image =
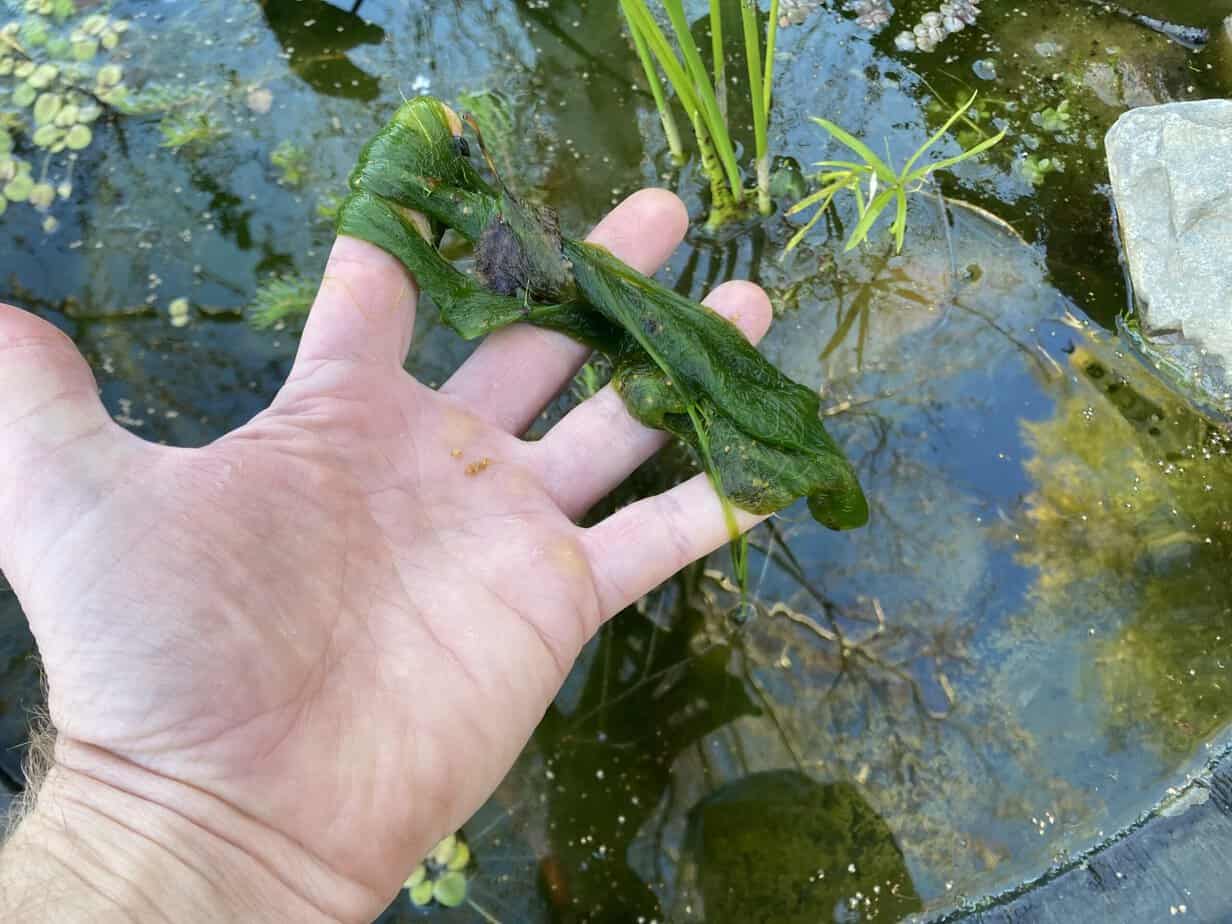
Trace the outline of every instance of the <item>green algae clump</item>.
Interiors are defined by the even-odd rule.
[[[691,447],[725,500],[752,513],[771,514],[806,496],[814,519],[833,529],[857,528],[868,520],[868,506],[851,465],[821,424],[819,395],[776,370],[728,320],[631,269],[601,247],[562,237],[554,214],[491,187],[472,166],[461,120],[439,100],[424,96],[404,102],[390,122],[364,147],[350,181],[350,194],[339,210],[338,233],[367,240],[398,258],[440,307],[444,321],[467,340],[520,321],[562,332],[608,356],[615,386],[632,414],[644,424],[673,433]],[[476,244],[479,273],[468,277],[440,255],[436,243],[447,228]]]

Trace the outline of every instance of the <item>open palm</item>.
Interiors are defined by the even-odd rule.
[[[663,444],[663,437],[634,423],[610,388],[581,404],[538,443],[518,438],[586,357],[583,348],[553,333],[516,327],[488,339],[439,392],[403,372],[417,298],[413,284],[390,257],[366,244],[343,238],[335,247],[291,375],[267,412],[203,450],[148,445],[115,426],[99,403],[92,375],[66,337],[19,310],[0,307],[0,565],[18,593],[45,660],[59,763],[93,776],[148,775],[151,792],[192,792],[177,812],[245,818],[245,848],[288,881],[303,881],[310,901],[340,917],[376,913],[434,841],[466,820],[506,773],[588,638],[608,618],[684,565],[726,541],[728,528],[712,490],[702,477],[629,507],[589,530],[575,524],[588,508]],[[642,271],[653,272],[677,244],[687,220],[676,198],[652,189],[630,198],[591,235]],[[709,303],[758,338],[770,319],[764,295],[753,286],[729,283]]]

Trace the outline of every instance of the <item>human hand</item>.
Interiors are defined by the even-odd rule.
[[[517,326],[490,337],[438,392],[404,373],[417,297],[413,284],[391,257],[365,243],[339,239],[289,377],[267,412],[206,448],[191,451],[148,444],[117,427],[100,404],[92,375],[72,344],[51,326],[19,310],[0,306],[0,564],[17,593],[37,639],[49,681],[51,719],[58,732],[54,767],[26,830],[54,839],[58,827],[103,827],[107,846],[82,877],[113,883],[161,875],[160,889],[202,867],[209,887],[257,918],[368,920],[382,909],[435,840],[460,826],[498,785],[555,695],[584,643],[606,620],[682,567],[728,541],[728,524],[705,475],[630,506],[590,529],[574,522],[665,442],[635,422],[609,387],[576,408],[537,443],[518,438],[587,357],[584,348],[555,333]],[[648,189],[624,202],[591,235],[631,265],[652,273],[679,243],[688,221],[680,202],[668,193]],[[756,340],[770,323],[768,299],[755,285],[729,282],[707,301]],[[63,867],[78,862],[68,843],[51,851]]]

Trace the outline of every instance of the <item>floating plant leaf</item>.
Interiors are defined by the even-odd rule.
[[[48,208],[54,202],[56,193],[54,188],[51,184],[43,182],[36,184],[30,192],[28,199],[29,203],[37,208],[42,209]]]
[[[34,133],[31,140],[37,147],[44,148],[50,148],[58,142],[64,139],[64,130],[53,125],[41,125]]]
[[[27,202],[35,185],[34,180],[27,174],[18,172],[18,175],[12,178],[5,186],[3,190],[4,197],[8,200],[14,202]]]
[[[102,114],[102,108],[98,105],[94,103],[87,103],[77,108],[77,121],[84,124],[96,121]]]
[[[446,322],[468,340],[521,321],[560,331],[606,354],[613,364],[615,383],[630,410],[641,422],[675,433],[693,448],[718,489],[733,504],[756,513],[770,513],[806,496],[814,518],[833,529],[857,528],[867,521],[868,507],[853,470],[820,421],[818,394],[780,374],[726,319],[639,274],[601,248],[560,237],[553,217],[492,189],[471,166],[458,117],[438,100],[423,97],[404,102],[388,125],[364,148],[351,178],[351,193],[339,211],[338,232],[370,241],[397,257],[436,301]],[[478,245],[477,263],[489,265],[485,278],[499,287],[463,274],[438,253],[411,210],[431,220],[434,240],[447,227]]]
[[[25,79],[34,73],[36,65],[33,61],[23,61],[15,65],[13,72],[14,76],[20,79]]]
[[[14,73],[15,63],[12,58],[4,57],[0,57],[0,76],[8,76]]]
[[[44,93],[37,98],[33,110],[33,114],[36,125],[42,125],[53,122],[63,107],[63,99],[59,94],[51,93]]]
[[[36,88],[32,86],[28,81],[19,85],[13,92],[12,100],[14,105],[24,108],[33,104],[38,94]]]
[[[8,201],[6,197],[0,195],[0,216],[3,216],[7,209],[8,205]]]
[[[119,65],[113,64],[108,64],[99,69],[96,76],[96,80],[99,86],[105,88],[111,88],[119,85],[123,78],[123,70]]]
[[[99,48],[99,44],[98,40],[92,37],[81,36],[72,40],[71,45],[71,50],[73,58],[82,63],[90,61],[97,55]]]
[[[435,883],[427,878],[418,883],[409,890],[411,900],[414,905],[421,907],[428,905],[433,899]]]
[[[443,906],[451,908],[457,907],[465,901],[467,890],[467,880],[463,875],[457,872],[447,872],[435,882],[432,893],[433,898]]]
[[[79,111],[77,106],[70,104],[62,107],[56,115],[53,121],[56,126],[64,128],[70,127],[79,121],[78,116]]]
[[[28,78],[28,84],[36,90],[41,90],[46,88],[52,84],[58,77],[60,72],[58,67],[49,63],[45,63],[39,65]]]
[[[70,128],[65,139],[66,145],[70,150],[78,151],[84,149],[90,145],[92,141],[92,132],[86,125],[78,124]]]

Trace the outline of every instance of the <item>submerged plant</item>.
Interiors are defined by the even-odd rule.
[[[470,164],[458,116],[436,99],[420,98],[405,102],[388,125],[366,146],[350,179],[351,192],[339,213],[338,233],[365,239],[397,257],[436,303],[445,322],[465,338],[474,339],[520,321],[559,331],[603,353],[612,364],[614,385],[632,414],[642,423],[674,434],[693,449],[723,501],[735,537],[734,505],[756,513],[774,512],[805,496],[814,518],[834,529],[856,528],[867,520],[867,504],[853,470],[822,424],[818,393],[790,380],[764,359],[730,322],[638,273],[601,248],[562,237],[554,213],[522,202],[486,183]],[[465,275],[441,255],[436,245],[447,228],[476,245],[475,276]]]
[[[315,297],[317,287],[312,280],[296,277],[287,278],[275,277],[261,284],[258,288],[249,307],[249,320],[256,327],[262,329],[271,328],[290,319],[301,318],[307,314]]]
[[[279,171],[281,184],[296,188],[304,183],[310,172],[310,157],[308,151],[289,140],[284,140],[271,152],[270,159],[273,166]]]
[[[710,1],[711,69],[707,67],[689,28],[682,0],[662,0],[675,42],[670,41],[644,0],[620,0],[621,7],[657,108],[673,156],[679,164],[685,160],[682,138],[659,72],[660,68],[689,120],[700,152],[702,169],[710,182],[712,199],[709,223],[713,228],[739,216],[745,210],[747,194],[728,123],[722,14],[719,0]],[[741,21],[748,74],[748,90],[753,116],[757,206],[762,215],[769,215],[773,208],[770,193],[770,157],[768,137],[780,0],[771,0],[763,53],[756,0],[740,0]]]
[[[162,120],[160,127],[163,139],[160,146],[176,151],[188,148],[201,148],[206,147],[227,135],[228,131],[214,119],[207,109],[196,109],[187,111],[172,113]]]
[[[926,154],[963,118],[976,99],[974,94],[933,136],[912,155],[902,169],[896,172],[866,145],[830,121],[820,118],[813,120],[858,156],[861,161],[822,161],[814,166],[825,168],[816,178],[821,188],[796,204],[787,213],[793,215],[815,207],[814,215],[789,241],[786,250],[792,251],[822,218],[838,195],[846,193],[854,197],[857,207],[858,221],[846,243],[846,250],[850,251],[865,241],[883,212],[893,205],[896,213],[891,228],[897,252],[903,249],[906,231],[908,196],[919,191],[930,176],[938,171],[950,168],[979,155],[1004,140],[1005,132],[986,138],[958,155],[917,166]]]

